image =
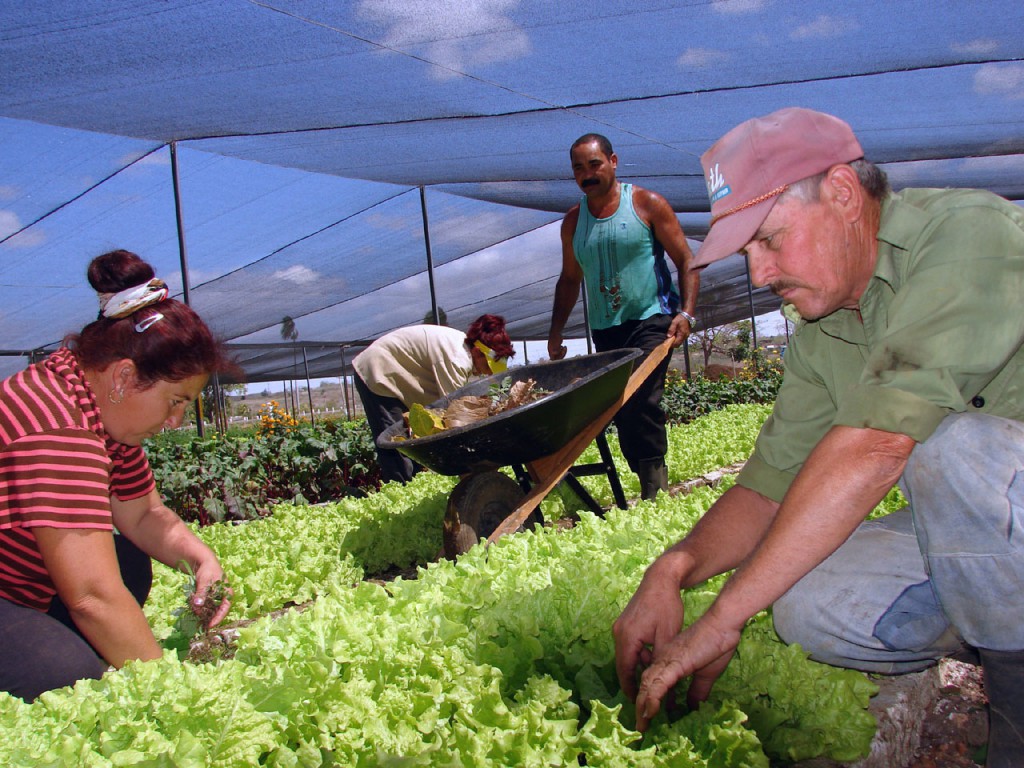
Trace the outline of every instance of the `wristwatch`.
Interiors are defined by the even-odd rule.
[[[679,314],[683,316],[688,322],[690,327],[691,332],[697,329],[697,320],[695,317],[684,310],[679,310]]]

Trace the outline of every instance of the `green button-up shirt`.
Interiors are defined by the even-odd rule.
[[[907,189],[883,200],[878,237],[878,257],[874,274],[859,302],[859,311],[844,309],[813,322],[798,321],[785,356],[785,376],[773,412],[761,430],[753,453],[737,482],[779,502],[814,447],[834,424],[903,433],[922,443],[949,413],[971,410],[1024,421],[1024,210],[993,194],[978,190]]]

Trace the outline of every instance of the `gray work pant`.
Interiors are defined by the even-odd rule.
[[[834,665],[889,674],[919,670],[967,646],[1006,651],[1024,650],[1024,423],[980,414],[954,414],[947,417],[931,437],[914,448],[899,484],[909,506],[884,518],[863,523],[844,544],[775,603],[773,613],[776,629],[785,642],[797,642],[817,660]]]

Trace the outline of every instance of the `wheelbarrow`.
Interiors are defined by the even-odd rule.
[[[380,448],[398,450],[421,465],[438,473],[462,477],[448,500],[444,529],[444,552],[451,559],[485,538],[489,543],[526,525],[545,496],[563,479],[572,481],[577,475],[607,473],[619,506],[626,506],[603,431],[619,409],[671,351],[672,339],[668,339],[641,361],[642,349],[625,349],[517,367],[474,381],[427,406],[442,410],[459,397],[485,395],[508,378],[515,382],[531,379],[550,395],[476,422],[423,437],[407,438],[403,423],[394,424],[377,438]],[[572,467],[593,440],[597,439],[603,463]],[[592,508],[596,505],[577,480],[572,487]],[[515,467],[519,482],[496,470],[507,466]]]

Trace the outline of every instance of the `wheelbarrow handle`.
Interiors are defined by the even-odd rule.
[[[634,369],[627,382],[622,395],[613,407],[617,411],[647,379],[664,359],[672,353],[674,341],[674,337],[669,336],[649,353]]]
[[[492,543],[503,535],[514,532],[519,528],[546,495],[554,488],[583,452],[612,419],[616,413],[635,392],[673,349],[673,337],[669,337],[652,351],[633,370],[620,397],[599,416],[557,452],[529,463],[527,467],[535,483],[522,502],[488,537],[487,542]]]

